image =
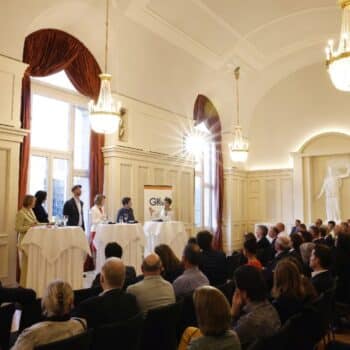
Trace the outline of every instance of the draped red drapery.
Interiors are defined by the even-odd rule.
[[[221,122],[217,110],[209,99],[203,95],[198,95],[194,107],[194,113],[193,118],[196,124],[203,122],[210,131],[215,145],[216,154],[215,161],[215,184],[214,195],[216,211],[216,217],[217,227],[215,232],[213,245],[215,249],[222,250],[223,248],[223,233],[222,228],[223,212],[224,190],[224,179],[223,162],[222,145]]]
[[[26,37],[24,45],[23,56],[23,62],[28,64],[25,74],[22,81],[22,91],[21,116],[22,128],[30,130],[31,112],[31,88],[30,77],[41,77],[57,73],[63,69],[78,92],[92,99],[97,99],[100,87],[100,80],[98,76],[101,72],[99,65],[91,53],[79,40],[67,33],[56,29],[43,29],[32,33]],[[102,151],[104,144],[104,135],[102,135],[91,132],[90,151],[90,167],[89,171],[90,183],[90,192],[91,204],[95,194],[103,192],[104,170],[104,165]],[[19,190],[18,205],[21,207],[27,188],[29,164],[30,146],[30,133],[24,140],[21,146],[20,159]]]

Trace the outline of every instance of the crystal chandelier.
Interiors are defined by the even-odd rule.
[[[229,145],[229,149],[231,158],[233,162],[246,162],[248,157],[249,148],[249,144],[247,139],[243,137],[242,128],[239,123],[239,84],[238,84],[240,73],[240,67],[237,67],[234,72],[236,83],[236,105],[237,109],[236,118],[237,116],[236,124],[234,127],[233,137],[233,141]]]
[[[339,3],[342,9],[342,23],[339,44],[337,49],[334,48],[334,44],[333,40],[330,40],[326,49],[326,63],[329,74],[333,84],[336,88],[342,91],[350,91],[350,0],[339,0]]]
[[[119,102],[116,104],[113,98],[110,85],[112,76],[107,73],[108,53],[108,40],[109,18],[109,0],[106,0],[106,14],[105,55],[105,72],[99,75],[101,82],[100,90],[97,102],[91,100],[88,105],[89,111],[91,129],[97,133],[110,134],[117,132],[121,122],[121,103]]]

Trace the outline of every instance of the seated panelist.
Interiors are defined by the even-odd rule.
[[[149,209],[152,220],[169,221],[174,221],[174,213],[171,207],[172,203],[172,199],[168,197],[167,197],[165,198],[164,199],[164,205],[160,210],[156,210],[150,207]]]
[[[116,221],[118,223],[135,223],[137,222],[135,219],[132,207],[132,201],[130,197],[125,197],[122,199],[122,203],[123,207],[118,211]]]

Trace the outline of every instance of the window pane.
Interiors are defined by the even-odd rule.
[[[205,187],[204,190],[204,227],[205,227],[209,229],[211,228],[211,198],[210,193],[211,189],[207,187]]]
[[[195,176],[195,225],[199,227],[202,226],[202,194],[201,181],[201,177],[197,176]]]
[[[203,157],[203,168],[204,180],[205,184],[209,184],[211,180],[211,151],[210,153],[211,148],[211,144],[209,143],[207,143],[205,147],[205,149]]]
[[[40,81],[53,86],[63,88],[72,91],[77,92],[77,91],[72,84],[65,72],[66,71],[60,71],[58,73],[43,77],[38,77],[32,78],[35,82],[35,80]]]
[[[53,188],[52,199],[53,203],[52,208],[52,215],[62,217],[63,213],[63,205],[67,198],[67,190],[68,182],[67,184],[68,170],[68,160],[62,159],[53,159],[52,190]]]
[[[78,169],[87,170],[89,169],[89,157],[90,135],[90,130],[89,119],[87,110],[76,106],[75,111],[75,125],[74,148],[74,169]]]
[[[84,212],[84,218],[85,226],[86,230],[88,230],[90,225],[89,224],[89,218],[90,200],[89,179],[88,177],[74,177],[73,180],[73,185],[78,184],[82,186],[82,191],[81,200],[82,200],[84,204],[83,208]]]
[[[69,104],[58,100],[38,95],[34,95],[32,101],[32,116],[31,139],[31,146],[39,148],[50,149],[65,151],[69,149]]]
[[[29,193],[34,195],[37,191],[42,190],[47,191],[48,185],[48,160],[46,157],[36,156],[31,156],[30,160],[29,181]]]

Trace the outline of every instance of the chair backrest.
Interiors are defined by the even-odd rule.
[[[218,289],[224,294],[228,301],[231,306],[232,303],[232,299],[235,289],[235,284],[233,280],[231,280],[222,285],[215,287]]]
[[[22,310],[19,328],[19,332],[31,326],[36,323],[41,322],[43,319],[42,311],[41,306],[41,299],[37,299],[31,303],[27,303],[22,305]]]
[[[187,327],[198,327],[198,324],[196,316],[193,298],[193,292],[192,292],[185,295],[178,300],[183,303],[181,312],[177,328],[177,336],[178,342],[181,338],[183,333]]]
[[[102,289],[98,287],[92,287],[94,288],[89,288],[77,290],[74,290],[74,306],[76,307],[82,302],[85,300],[95,296],[98,296],[102,291]]]
[[[92,344],[90,349],[93,350],[123,349],[134,350],[138,350],[140,347],[144,321],[144,317],[142,313],[130,319],[125,322],[104,325],[95,329],[93,336]]]
[[[11,331],[12,321],[15,310],[16,309],[14,304],[6,304],[8,305],[1,306],[0,309],[0,349],[4,350],[8,350],[9,348],[10,333]]]
[[[177,346],[176,327],[180,319],[183,302],[179,301],[177,303],[162,307],[151,310],[149,310],[146,316],[141,346],[141,350],[176,350]]]
[[[35,350],[89,350],[90,348],[92,336],[92,332],[93,331],[89,330],[85,332],[69,338],[48,344],[42,345],[35,348]]]

